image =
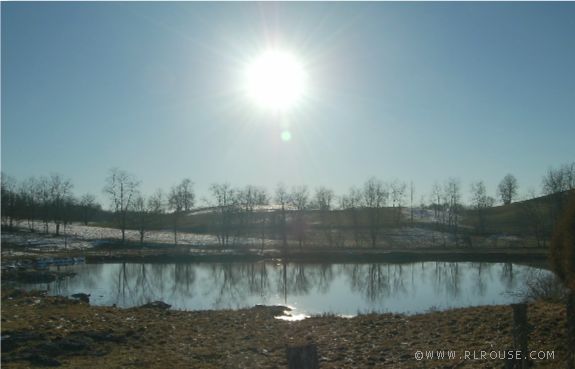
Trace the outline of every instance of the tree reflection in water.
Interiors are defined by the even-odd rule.
[[[265,299],[268,295],[270,288],[270,282],[268,273],[268,269],[266,263],[262,262],[255,262],[257,263],[247,264],[247,277],[249,293],[252,294],[257,295]]]
[[[174,282],[172,286],[169,301],[175,304],[179,302],[183,303],[187,300],[194,298],[194,286],[196,282],[196,270],[192,264],[184,263],[178,263],[174,265]]]
[[[433,271],[433,280],[434,292],[437,294],[445,294],[450,297],[456,299],[460,294],[460,284],[461,280],[459,263],[455,262],[435,262],[435,267]]]
[[[501,269],[500,278],[508,290],[513,290],[517,288],[517,281],[516,274],[518,274],[516,270],[514,270],[513,265],[512,263],[504,263],[502,268]]]
[[[300,308],[308,313],[339,312],[348,314],[360,311],[378,311],[417,312],[438,306],[453,307],[477,304],[514,302],[504,292],[521,287],[530,271],[535,269],[529,266],[507,263],[468,263],[446,262],[329,264],[260,262],[248,263],[204,263],[140,264],[130,263],[77,265],[61,269],[78,272],[75,277],[47,284],[30,285],[25,288],[48,288],[51,295],[69,295],[79,292],[92,293],[91,303],[106,305],[116,304],[121,307],[137,306],[155,300],[162,300],[179,309],[216,309],[246,307],[258,304],[288,304]]]
[[[369,264],[357,264],[344,267],[344,271],[348,276],[352,290],[358,292],[371,303],[393,298],[408,292],[405,280],[406,275],[404,273],[405,265],[401,264],[390,264],[373,263]]]
[[[212,285],[216,293],[214,303],[214,307],[241,307],[242,303],[245,299],[248,292],[242,284],[247,280],[243,277],[244,263],[221,263],[219,264],[212,264],[210,269],[212,280]]]

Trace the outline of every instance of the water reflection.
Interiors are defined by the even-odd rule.
[[[511,303],[516,298],[506,292],[522,286],[530,273],[538,268],[508,263],[476,263],[446,262],[333,264],[284,263],[257,262],[253,263],[204,263],[140,264],[131,263],[75,265],[63,268],[77,272],[75,277],[45,285],[29,286],[28,288],[48,288],[51,294],[68,295],[79,292],[92,293],[91,303],[127,307],[140,305],[155,300],[163,300],[178,309],[220,309],[246,307],[258,304],[285,304],[296,307],[299,313],[314,314],[328,312],[343,314],[354,314],[360,311],[382,311],[417,313],[434,308],[448,308],[462,306]]]
[[[433,283],[434,292],[439,295],[445,295],[456,300],[459,296],[461,291],[461,279],[459,262],[434,262],[431,279]],[[467,268],[470,273],[472,269],[471,264],[467,264]]]

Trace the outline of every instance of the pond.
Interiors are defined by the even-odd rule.
[[[372,312],[416,313],[459,307],[495,304],[507,304],[519,301],[517,291],[523,290],[527,281],[535,275],[544,275],[552,273],[537,267],[508,263],[448,262],[385,263],[353,263],[325,264],[264,262],[234,263],[124,263],[74,265],[58,269],[76,272],[76,276],[61,281],[45,284],[27,285],[27,288],[47,289],[50,294],[67,296],[80,292],[91,293],[90,303],[96,305],[116,305],[120,307],[138,306],[154,300],[161,300],[172,305],[174,309],[194,310],[217,309],[232,309],[253,306],[257,304],[290,306],[299,314],[314,314],[331,313],[343,315]]]

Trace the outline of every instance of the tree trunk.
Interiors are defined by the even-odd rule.
[[[121,224],[122,242],[123,245],[125,242],[125,238],[126,220],[126,215],[123,211],[120,215],[122,217],[120,218]]]
[[[177,245],[177,237],[178,219],[178,213],[177,215],[174,211],[174,244]]]

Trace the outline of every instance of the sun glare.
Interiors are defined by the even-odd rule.
[[[245,84],[247,94],[258,106],[275,111],[286,111],[295,106],[301,99],[305,92],[306,73],[300,61],[293,55],[287,52],[279,50],[271,50],[262,54],[249,64],[246,71]]]

